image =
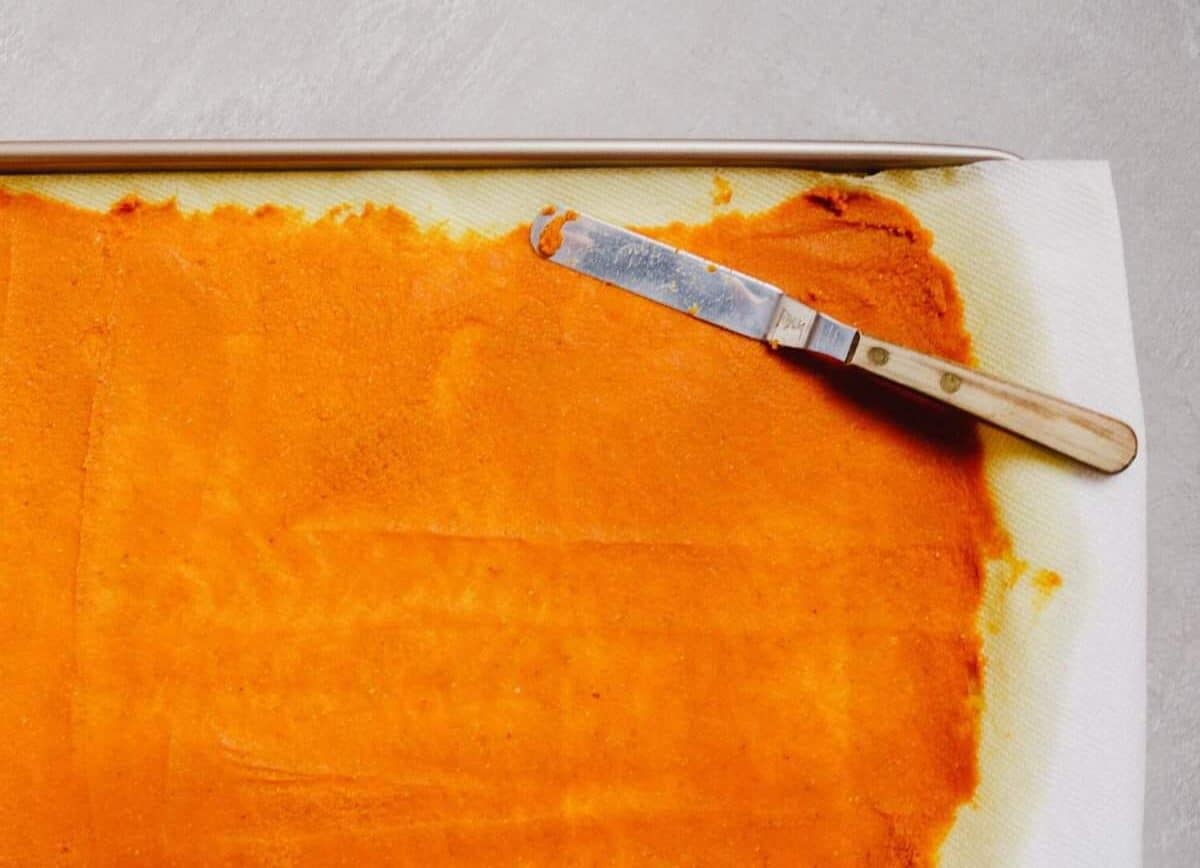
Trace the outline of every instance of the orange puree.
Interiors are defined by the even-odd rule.
[[[974,428],[839,368],[778,352],[544,262],[530,251],[524,226],[500,238],[451,237],[386,207],[310,222],[280,207],[190,215],[129,199],[106,215],[27,195],[0,196],[0,865],[305,865],[927,865],[977,780],[981,562],[996,536]],[[769,280],[880,336],[963,361],[970,350],[951,273],[931,255],[929,235],[894,201],[828,189],[762,213],[658,230],[665,241]]]
[[[562,230],[566,222],[573,220],[577,217],[577,212],[568,210],[550,220],[543,228],[538,236],[537,247],[538,252],[541,256],[549,258],[555,254],[562,245]],[[553,213],[553,207],[543,209],[542,214]]]

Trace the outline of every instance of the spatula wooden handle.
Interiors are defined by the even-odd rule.
[[[863,334],[847,363],[970,413],[989,423],[1059,452],[1106,473],[1116,473],[1128,466],[1137,453],[1137,439],[1132,429],[1122,421],[972,369]]]

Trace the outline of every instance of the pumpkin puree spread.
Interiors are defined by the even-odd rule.
[[[537,240],[537,252],[543,257],[548,258],[557,253],[562,243],[562,231],[566,223],[573,220],[578,216],[574,210],[567,210],[553,218],[544,226]],[[540,213],[547,214],[554,214],[554,206],[548,206]]]
[[[984,559],[998,541],[974,428],[844,370],[778,352],[544,262],[529,249],[526,226],[497,239],[422,230],[404,213],[381,207],[310,222],[281,207],[189,214],[131,199],[102,214],[29,195],[0,194],[0,685],[0,865],[927,865],[976,782],[981,658],[976,622]],[[964,361],[970,350],[951,273],[931,255],[931,238],[899,204],[865,193],[826,188],[759,214],[655,230],[667,242],[764,278],[884,338]]]

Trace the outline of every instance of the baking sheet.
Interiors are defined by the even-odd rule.
[[[201,170],[238,171],[252,169],[351,169],[480,168],[618,166],[716,166],[737,165],[799,167],[837,171],[960,165],[983,160],[1016,159],[1012,153],[992,148],[958,145],[882,142],[766,140],[576,139],[490,139],[370,140],[180,141],[0,142],[0,174],[103,171],[128,172]]]
[[[962,809],[943,850],[943,865],[1140,864],[1144,723],[1145,451],[1123,475],[1111,478],[1094,474],[1005,435],[985,433],[988,472],[1016,557],[990,564],[987,601],[980,618],[987,660],[981,751],[981,783],[973,803]],[[844,180],[904,201],[935,235],[935,252],[955,270],[980,366],[1130,421],[1141,438],[1143,430],[1116,208],[1107,166],[1102,163],[994,162],[958,168],[890,172]],[[208,209],[231,201],[251,208],[269,201],[301,208],[312,218],[344,204],[394,203],[426,226],[440,224],[452,232],[506,232],[547,202],[564,203],[616,222],[656,225],[674,220],[703,221],[728,208],[756,211],[828,178],[813,172],[783,169],[638,168],[634,169],[104,175],[6,178],[5,188],[38,192],[100,209],[132,192],[152,201],[175,197],[183,209]],[[1064,587],[1048,598],[1031,580],[1040,567],[1061,573]],[[713,181],[718,172],[735,192],[729,205],[714,204]]]

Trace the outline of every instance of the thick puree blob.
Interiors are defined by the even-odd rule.
[[[981,658],[976,622],[984,558],[997,538],[973,426],[838,368],[780,353],[544,262],[530,250],[525,226],[499,238],[452,237],[386,207],[309,222],[279,207],[194,214],[131,200],[100,214],[29,195],[0,195],[0,865],[198,865],[926,865],[976,784]],[[931,238],[899,204],[864,193],[825,188],[761,213],[655,230],[666,241],[757,276],[883,337],[964,361],[970,351],[952,275],[931,253]]]

